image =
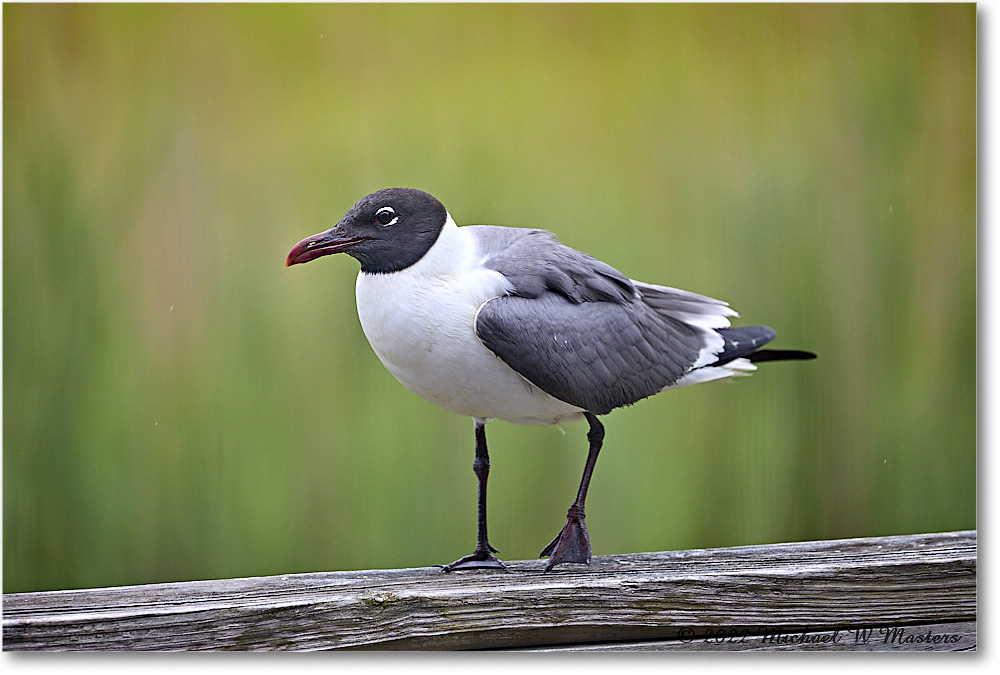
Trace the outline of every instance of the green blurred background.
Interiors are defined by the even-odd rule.
[[[587,503],[595,555],[976,527],[976,18],[974,5],[552,6],[33,6],[3,6],[3,588],[6,592],[281,573],[440,564],[472,551],[476,531],[472,423],[409,394],[382,368],[359,329],[354,303],[355,260],[337,257],[286,270],[283,257],[298,239],[331,227],[356,200],[383,186],[414,186],[433,192],[460,222],[544,227],[635,277],[727,299],[748,322],[771,324],[780,334],[775,346],[816,350],[819,361],[766,365],[753,377],[666,393],[605,417],[608,435]],[[586,426],[518,427],[494,421],[490,433],[490,537],[506,559],[533,558],[560,528],[584,466]]]

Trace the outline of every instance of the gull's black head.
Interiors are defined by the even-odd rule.
[[[445,224],[448,215],[446,209],[436,198],[420,190],[405,188],[390,188],[373,193],[356,203],[333,229],[301,240],[289,253],[286,262],[288,266],[306,262],[331,253],[345,252],[359,260],[363,271],[373,273],[384,273],[402,270],[418,261],[433,245]]]

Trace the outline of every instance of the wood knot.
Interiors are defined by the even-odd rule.
[[[362,597],[361,602],[367,606],[372,607],[386,607],[398,601],[400,599],[395,594],[387,592],[379,592],[370,597]]]

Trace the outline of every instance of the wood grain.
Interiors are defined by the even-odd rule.
[[[700,649],[736,649],[737,642],[714,644],[704,638],[724,630],[746,631],[755,649],[823,649],[823,642],[762,641],[761,635],[824,634],[835,629],[904,627],[905,633],[962,634],[955,642],[887,643],[884,648],[975,649],[977,532],[957,532],[595,557],[591,567],[568,565],[543,574],[544,561],[511,562],[507,571],[478,570],[446,574],[435,568],[333,572],[4,595],[3,607],[4,650],[202,650],[469,649],[533,648],[566,645],[591,648]],[[875,649],[871,639],[867,645],[852,647],[836,642],[836,648]]]

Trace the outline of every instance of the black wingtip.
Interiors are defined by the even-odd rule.
[[[750,354],[747,358],[752,362],[778,361],[785,360],[809,360],[817,358],[817,354],[808,351],[798,350],[784,350],[764,349]]]
[[[724,347],[718,355],[718,360],[711,365],[723,365],[738,358],[747,357],[752,359],[753,355],[763,346],[775,338],[776,334],[774,330],[767,326],[761,325],[721,328],[716,331],[724,340]]]

